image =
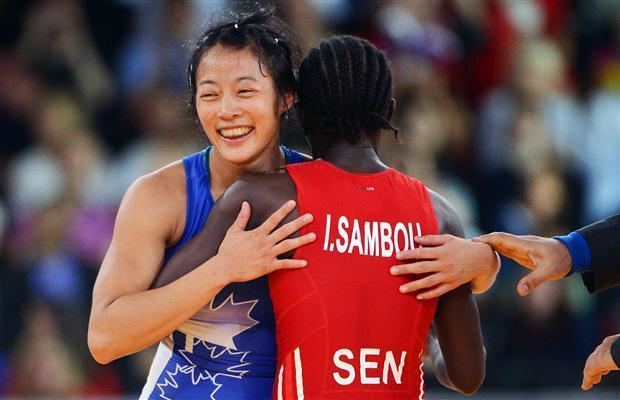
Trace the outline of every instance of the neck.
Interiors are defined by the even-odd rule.
[[[210,182],[212,194],[215,200],[236,181],[244,175],[250,173],[256,173],[269,171],[282,167],[285,163],[285,157],[279,146],[275,145],[264,151],[259,158],[243,164],[234,163],[223,158],[213,147],[210,153],[209,161],[210,175]]]
[[[362,138],[359,142],[353,143],[349,143],[345,141],[341,141],[323,146],[317,143],[312,143],[312,148],[317,150],[312,152],[315,158],[320,158],[344,170],[354,173],[373,173],[382,171],[388,168],[379,158],[377,149],[378,145],[363,134]]]

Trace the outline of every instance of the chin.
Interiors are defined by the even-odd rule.
[[[259,158],[264,153],[266,149],[260,148],[257,146],[249,143],[242,146],[225,146],[227,145],[220,146],[221,154],[224,159],[229,162],[238,165],[245,165],[251,163]]]

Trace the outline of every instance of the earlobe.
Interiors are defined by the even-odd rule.
[[[387,117],[388,121],[391,121],[395,110],[396,101],[393,97],[390,101],[390,105],[389,105]]]
[[[284,108],[283,112],[288,113],[292,111],[294,104],[295,99],[295,95],[291,92],[286,92],[284,95],[283,102]]]

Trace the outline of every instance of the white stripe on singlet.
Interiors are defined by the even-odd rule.
[[[283,381],[284,364],[282,364],[279,371],[278,380],[278,385],[277,392],[278,400],[283,400],[283,384],[282,379]]]
[[[299,346],[294,351],[295,373],[296,384],[297,394],[298,400],[304,400],[303,379],[303,374]]]
[[[423,375],[424,377],[423,369],[424,363],[422,357],[424,349],[422,349],[418,357],[420,361],[420,367],[419,365],[420,375],[420,394],[418,400],[424,400],[424,380]]]
[[[147,380],[140,396],[140,400],[147,399],[149,398],[153,391],[159,378],[172,356],[172,341],[170,337],[167,337],[160,342],[155,356],[152,363]]]

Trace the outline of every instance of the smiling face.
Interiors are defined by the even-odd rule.
[[[202,126],[214,148],[213,155],[236,165],[245,166],[260,165],[263,161],[272,158],[279,142],[279,116],[287,107],[277,94],[273,80],[264,66],[260,68],[256,55],[248,48],[239,50],[216,45],[203,55],[196,71],[197,90],[195,97],[197,113]]]

